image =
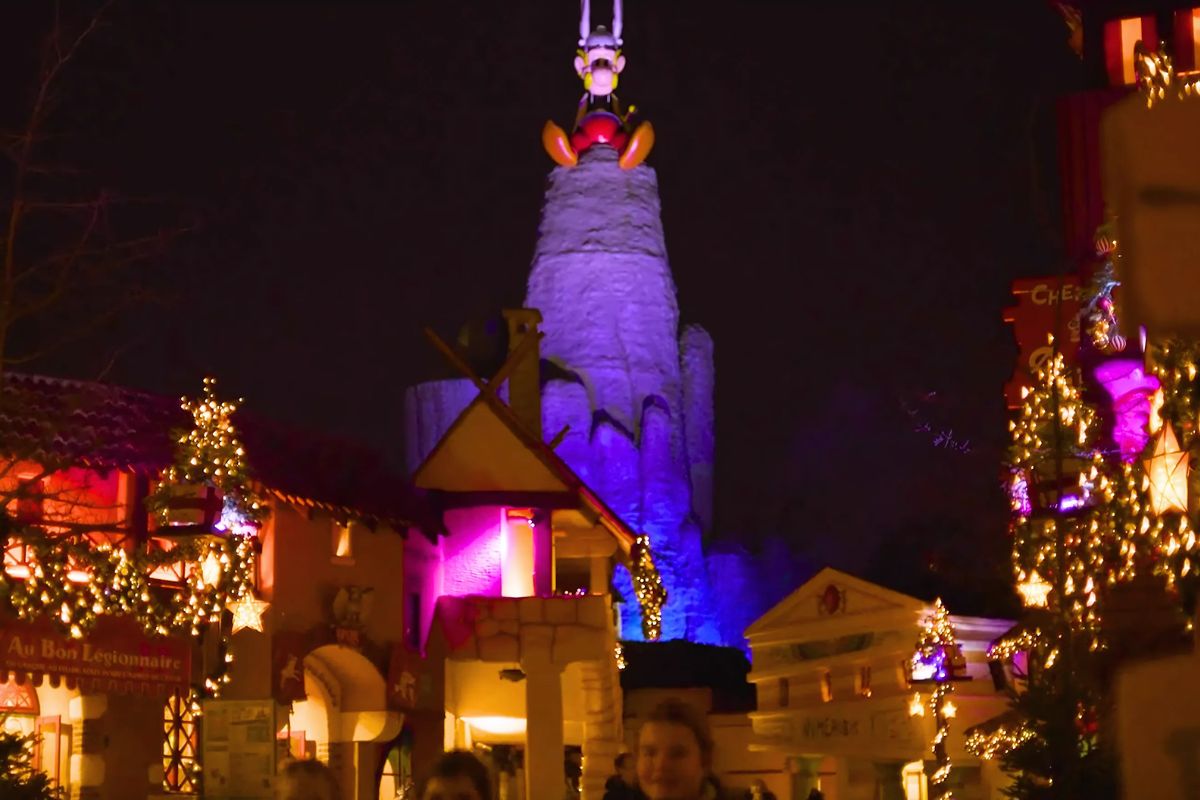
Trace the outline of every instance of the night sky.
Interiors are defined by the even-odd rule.
[[[659,174],[666,234],[684,322],[701,322],[717,341],[718,529],[752,544],[782,534],[811,565],[829,562],[867,573],[917,552],[925,563],[1003,553],[1003,505],[998,485],[1005,432],[1002,390],[1016,351],[1000,318],[1013,277],[1062,272],[1053,101],[1081,80],[1062,21],[1046,0],[982,3],[627,0],[622,96],[654,122],[659,138],[649,161]],[[159,208],[127,224],[188,226],[148,276],[161,298],[34,369],[175,394],[197,391],[206,372],[258,412],[374,445],[400,463],[403,388],[448,372],[419,332],[427,324],[451,338],[463,322],[521,303],[549,161],[538,141],[546,117],[569,125],[581,89],[571,66],[578,29],[574,1],[501,2],[433,1],[420,3],[116,3],[65,78],[53,147],[80,170],[79,183],[154,199]],[[47,4],[5,8],[0,34],[4,124],[13,126],[28,103]],[[92,6],[65,4],[68,21]]]

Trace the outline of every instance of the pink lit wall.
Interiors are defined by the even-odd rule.
[[[499,505],[447,510],[443,519],[450,534],[443,539],[443,566],[442,595],[479,595],[500,596],[502,588],[502,562],[503,542],[501,522],[504,509]]]

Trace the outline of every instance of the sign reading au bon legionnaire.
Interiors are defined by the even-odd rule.
[[[90,692],[141,693],[166,693],[177,688],[186,688],[191,680],[191,646],[187,640],[165,637],[147,637],[137,624],[127,619],[105,617],[99,620],[94,630],[81,639],[73,639],[61,633],[44,620],[34,623],[6,622],[0,629],[0,668],[23,675],[48,675],[53,679],[64,678]]]

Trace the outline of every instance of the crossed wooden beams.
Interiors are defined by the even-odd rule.
[[[493,377],[487,381],[483,380],[459,354],[443,340],[430,327],[425,327],[423,331],[425,336],[450,364],[473,382],[482,395],[493,400],[508,411],[515,421],[520,424],[508,405],[499,397],[498,390],[523,360],[536,350],[537,346],[544,337],[544,332],[539,331],[524,337],[517,347],[509,352],[503,364]],[[547,445],[553,450],[563,439],[571,427],[566,424]]]

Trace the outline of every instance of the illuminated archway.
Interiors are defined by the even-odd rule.
[[[376,667],[358,651],[339,645],[329,644],[317,648],[304,656],[304,682],[307,699],[294,703],[289,722],[292,744],[291,751],[294,756],[327,760],[329,744],[339,742],[386,742],[396,737],[401,730],[402,714],[387,710],[385,680]]]

